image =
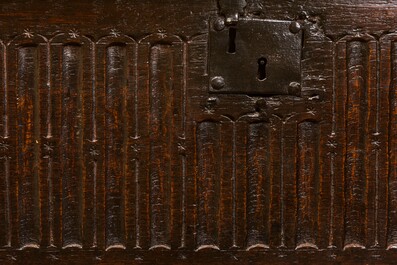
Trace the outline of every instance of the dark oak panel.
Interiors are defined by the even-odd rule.
[[[392,1],[264,1],[260,0],[212,1],[47,1],[8,1],[0,4],[0,264],[204,264],[306,264],[394,264],[397,257],[397,100],[396,96],[397,66],[396,3]],[[212,19],[219,14],[231,14],[235,9],[248,19],[298,20],[303,29],[300,83],[279,94],[232,94],[210,91],[208,38]],[[235,75],[244,84],[243,70],[234,67]],[[245,47],[242,41],[236,48],[236,52]]]

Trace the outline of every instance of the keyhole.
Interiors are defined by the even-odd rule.
[[[267,59],[263,57],[262,57],[258,59],[258,71],[257,76],[258,80],[262,81],[266,79],[266,71]]]
[[[236,28],[231,27],[230,29],[229,27],[229,38],[228,49],[228,53],[233,54],[236,52],[236,45],[235,41],[236,37]]]

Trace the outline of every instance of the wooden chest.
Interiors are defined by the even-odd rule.
[[[396,264],[397,254],[397,2],[390,0],[218,0],[136,0],[34,1],[2,0],[0,4],[0,264],[356,264]]]

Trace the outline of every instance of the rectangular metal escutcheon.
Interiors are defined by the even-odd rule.
[[[291,21],[270,20],[266,20],[247,18],[241,18],[235,26],[225,27],[220,28],[214,25],[218,19],[214,19],[211,25],[209,43],[210,52],[209,63],[210,92],[223,93],[235,93],[261,95],[279,95],[288,94],[288,87],[292,82],[300,83],[300,69],[302,42],[302,32],[293,33],[290,30]]]

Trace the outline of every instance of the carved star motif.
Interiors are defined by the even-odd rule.
[[[119,37],[120,36],[120,32],[116,29],[112,28],[114,29],[111,29],[110,34],[111,36],[115,37]]]
[[[330,140],[328,140],[327,145],[329,148],[336,149],[338,145],[336,141],[332,139]]]
[[[44,146],[45,151],[49,151],[47,152],[53,151],[53,146],[51,144],[47,143],[45,143]]]
[[[315,115],[316,114],[316,110],[314,106],[308,106],[307,109],[308,113],[312,114],[310,115]]]
[[[140,150],[137,144],[134,144],[130,146],[132,148],[133,152],[138,153]]]
[[[178,152],[181,154],[185,154],[186,150],[185,146],[181,143],[178,143]]]
[[[11,146],[10,145],[4,142],[0,142],[0,150],[4,151],[9,150],[7,149]]]
[[[374,142],[373,140],[371,144],[376,148],[380,148],[381,144],[382,143],[378,140],[375,140]]]
[[[72,29],[71,31],[70,29],[69,36],[72,38],[78,38],[79,37],[79,33],[76,29]]]
[[[96,147],[91,147],[89,152],[91,156],[95,157],[98,156],[99,156],[99,150],[96,149]]]
[[[28,29],[25,29],[23,33],[24,37],[27,38],[32,38],[34,36],[32,31]]]
[[[7,255],[8,260],[11,260],[16,261],[17,260],[16,256],[12,255]]]
[[[49,257],[49,259],[55,261],[55,260],[59,260],[59,259],[56,255],[52,254],[50,254]]]
[[[215,111],[214,110],[207,107],[206,106],[204,112],[208,114],[213,114]]]
[[[205,108],[204,112],[208,114],[212,114],[216,112],[212,109],[210,109],[206,107]]]
[[[160,38],[165,38],[166,36],[166,30],[164,29],[159,29],[158,31]]]

